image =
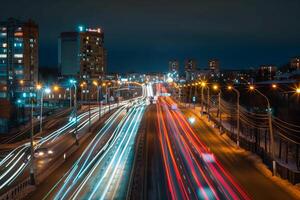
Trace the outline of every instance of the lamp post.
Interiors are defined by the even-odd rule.
[[[206,82],[201,82],[201,115],[203,115],[204,103],[204,87],[206,86]]]
[[[83,91],[85,91],[85,95],[86,97],[86,87],[85,89],[83,88],[87,85],[85,81],[80,84],[81,90],[81,102],[83,103],[84,98],[83,95]],[[86,99],[87,98],[85,98],[85,99]]]
[[[30,181],[31,185],[35,185],[35,170],[34,161],[35,163],[34,154],[34,123],[33,112],[33,108],[34,100],[32,96],[31,98],[31,124],[30,141],[30,151],[31,155],[30,172]]]
[[[270,134],[271,140],[271,152],[272,160],[273,172],[273,176],[276,175],[276,169],[275,152],[275,147],[274,138],[272,122],[272,114],[271,109],[270,102],[267,96],[262,93],[258,90],[252,85],[249,88],[250,90],[255,91],[259,94],[265,99],[267,103],[268,115],[268,121]]]
[[[44,93],[48,94],[52,91],[51,90],[50,88],[43,88],[41,87],[43,86],[39,85],[36,87],[38,88],[36,89],[41,91],[41,95],[40,108],[40,134],[42,134],[42,130],[43,116],[43,99]]]
[[[101,106],[100,97],[101,83],[100,85],[97,81],[93,81],[93,84],[96,86],[97,90],[97,101],[99,109],[98,108],[99,114],[98,113],[99,116],[99,120],[101,116]]]
[[[207,87],[207,110],[208,122],[210,119],[209,111],[210,107],[210,89],[211,88]]]
[[[218,95],[218,114],[220,126],[219,125],[220,132],[222,128],[221,129],[222,125],[221,127],[222,123],[221,119],[222,121],[221,114],[221,89],[219,89],[218,85],[214,84],[216,85],[213,85],[213,89],[216,91],[219,90]]]
[[[237,145],[239,148],[240,144],[240,92],[235,88],[231,86],[228,86],[228,90],[234,90],[232,91],[236,92],[237,96]]]
[[[77,146],[79,144],[77,136],[77,122],[78,124],[77,119],[77,87],[76,85],[77,81],[73,79],[72,79],[69,81],[72,87],[73,85],[74,87],[74,91],[75,89],[74,94],[75,94],[74,101],[75,117],[75,129],[74,133],[76,141]],[[71,97],[71,87],[70,88],[70,99]]]
[[[72,108],[72,88],[70,86],[69,90],[70,98],[70,108]]]

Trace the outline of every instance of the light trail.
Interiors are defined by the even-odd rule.
[[[164,167],[166,175],[169,194],[174,199],[231,199],[235,200],[240,199],[251,199],[242,188],[241,188],[213,155],[206,146],[202,143],[197,135],[193,130],[187,120],[178,109],[172,109],[172,105],[177,104],[169,97],[159,97],[157,105],[157,113],[160,145],[163,158]],[[164,92],[167,92],[162,85],[157,86],[157,90]]]
[[[54,199],[76,199],[80,198],[91,199],[95,198],[100,199],[109,196],[113,198],[116,194],[120,195],[124,190],[126,183],[123,182],[124,178],[129,176],[128,172],[124,171],[126,167],[132,167],[125,164],[132,163],[130,159],[133,154],[133,148],[135,139],[140,122],[146,106],[145,98],[151,95],[152,86],[149,83],[149,86],[143,88],[143,96],[131,102],[132,106],[128,111],[125,116],[121,117],[127,109],[126,106],[122,107],[117,115],[118,116],[112,116],[112,120],[103,127],[88,146],[82,155],[75,164],[77,166],[76,170],[71,170],[69,174],[63,183],[58,185],[59,190],[55,195]],[[107,138],[105,143],[101,146],[104,138]],[[114,187],[113,192],[110,192],[109,188]],[[91,182],[93,182],[93,187],[89,186]],[[113,124],[117,124],[116,128],[113,127]],[[118,121],[119,117],[123,118]],[[109,132],[113,132],[110,135]]]
[[[30,155],[30,144],[29,142],[19,146],[10,152],[0,163],[0,192],[4,187],[8,185],[6,179],[14,180],[19,177],[26,168],[31,159],[29,155]],[[69,121],[69,122],[57,130],[49,134],[38,141],[35,142],[35,149],[42,148],[42,146],[52,145],[59,138],[63,136],[68,133],[67,130],[73,127],[76,121]],[[80,123],[78,127],[79,131],[86,127],[89,123],[87,118],[90,112],[86,111],[78,116],[78,121],[84,120],[85,123]],[[91,119],[92,123],[94,123],[99,115],[98,112],[98,108],[94,108],[90,110],[92,114]],[[119,104],[122,106],[129,102],[127,100]],[[115,105],[111,105],[111,109],[115,108],[118,105],[114,104]],[[24,160],[26,164],[25,167],[21,167]],[[101,109],[105,112],[105,109],[109,106],[105,106]],[[13,173],[17,170],[20,173]]]

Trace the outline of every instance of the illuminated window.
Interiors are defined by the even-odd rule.
[[[8,56],[5,54],[0,54],[0,58],[6,58]]]
[[[2,46],[2,47],[6,48],[7,47],[7,43],[3,43]]]
[[[20,37],[23,36],[23,32],[18,32],[14,33],[14,36]]]
[[[21,61],[19,58],[18,63],[22,63],[22,59]]]
[[[22,47],[22,43],[14,43],[14,47]]]
[[[15,74],[18,75],[22,75],[23,74],[23,70],[15,70]]]
[[[17,58],[23,58],[23,54],[14,54],[14,57]]]

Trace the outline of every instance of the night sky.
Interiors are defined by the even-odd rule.
[[[157,0],[147,1],[131,0],[127,1],[101,0],[47,0],[20,0],[16,1],[2,0],[0,8],[0,20],[5,20],[9,17],[16,17],[22,19],[33,18],[40,26],[40,66],[57,67],[57,38],[60,32],[74,30],[80,24],[88,26],[101,26],[105,32],[105,45],[108,50],[108,65],[109,71],[135,71],[139,72],[166,71],[168,67],[168,60],[175,58],[179,60],[182,68],[184,58],[196,58],[200,67],[206,67],[208,58],[218,58],[221,62],[221,68],[243,68],[256,67],[261,64],[273,64],[280,65],[288,62],[291,57],[300,55],[300,0],[196,0],[190,1],[186,0],[176,1]]]

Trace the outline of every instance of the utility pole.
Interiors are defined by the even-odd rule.
[[[270,134],[271,142],[271,152],[272,160],[273,172],[273,176],[276,175],[276,168],[275,153],[275,149],[274,136],[272,122],[272,112],[270,104],[270,102],[267,96],[262,93],[258,90],[253,87],[250,87],[251,90],[255,89],[254,90],[257,92],[263,97],[265,98],[267,102],[268,116],[268,122]]]
[[[221,116],[221,89],[218,94],[218,108],[219,114],[218,112],[219,116],[219,124],[220,122],[219,128],[221,132],[222,128],[221,129],[222,125],[221,119],[222,121]]]
[[[210,90],[208,85],[207,90],[207,112],[208,120],[210,120],[209,114],[210,104]]]
[[[34,161],[35,163],[34,154],[34,125],[33,110],[34,112],[33,107],[34,100],[32,96],[31,101],[31,126],[30,143],[31,156],[30,171],[30,181],[31,185],[35,185],[36,184],[35,181],[35,170]]]
[[[88,102],[89,116],[89,132],[91,129],[91,110],[90,106],[91,100],[91,93],[90,88],[91,90],[91,85],[89,81],[87,85],[89,93],[88,98]]]

